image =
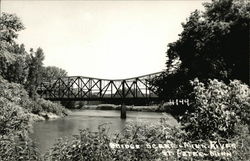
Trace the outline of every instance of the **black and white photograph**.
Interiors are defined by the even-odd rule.
[[[250,56],[250,0],[244,0],[0,0],[0,161],[250,161]]]

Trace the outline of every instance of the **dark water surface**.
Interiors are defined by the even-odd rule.
[[[79,134],[79,129],[84,129],[88,128],[92,131],[97,131],[99,125],[105,123],[110,123],[109,127],[111,133],[117,132],[121,132],[122,130],[128,122],[133,121],[137,122],[138,121],[142,121],[146,123],[149,122],[155,122],[159,121],[162,116],[163,118],[163,113],[145,112],[141,112],[127,111],[127,119],[125,120],[120,119],[120,111],[106,110],[83,110],[79,111],[74,111],[68,116],[60,119],[37,122],[33,123],[33,132],[30,137],[36,142],[41,153],[45,153],[55,143],[57,139],[67,136],[69,137],[76,134]]]

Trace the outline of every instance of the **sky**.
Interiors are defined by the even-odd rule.
[[[100,1],[92,1],[80,0],[74,1],[64,0],[60,1],[50,0],[2,0],[1,5],[1,12],[14,13],[21,19],[26,29],[20,32],[17,42],[25,45],[27,52],[31,48],[35,49],[41,47],[45,54],[44,66],[56,66],[66,70],[70,76],[85,76],[110,79],[123,79],[152,73],[161,71],[165,69],[167,44],[176,41],[182,30],[181,22],[186,22],[186,20],[194,9],[204,10],[202,4],[204,0],[187,0],[183,1],[179,0],[151,1],[120,1],[108,1],[104,0]]]

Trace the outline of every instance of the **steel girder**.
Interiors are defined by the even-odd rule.
[[[43,81],[40,85],[38,89],[38,93],[42,98],[50,100],[56,100],[60,101],[67,100],[84,100],[88,101],[95,100],[99,101],[108,100],[146,100],[144,99],[151,100],[156,100],[159,98],[155,92],[154,88],[150,85],[149,81],[153,78],[158,76],[163,72],[159,72],[155,73],[127,79],[119,79],[114,80],[94,78],[89,77],[77,76],[61,77],[54,80],[48,81],[50,82]]]

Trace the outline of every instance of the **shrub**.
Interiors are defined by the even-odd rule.
[[[67,114],[67,110],[62,106],[59,104],[48,101],[41,98],[37,98],[36,100],[31,99],[28,95],[27,91],[24,89],[22,85],[15,83],[10,83],[6,80],[5,80],[0,77],[0,96],[1,96],[14,103],[28,110],[28,112],[35,113],[33,114],[38,114],[42,112],[51,112],[61,116]]]
[[[16,136],[0,136],[0,160],[3,161],[38,161],[42,160],[35,145],[34,144],[29,138],[20,138]]]
[[[34,146],[32,141],[29,139],[28,134],[27,136],[30,126],[29,114],[27,110],[14,103],[7,99],[2,97],[0,97],[0,160],[7,161],[14,161],[18,160],[22,161],[31,160],[39,160],[39,156],[37,152],[37,150]]]
[[[65,114],[65,109],[61,106],[45,100],[41,99],[37,101],[30,99],[27,93],[22,85],[14,83],[10,83],[0,77],[0,160],[7,161],[17,161],[15,160],[24,161],[28,160],[33,161],[41,160],[40,156],[37,149],[32,141],[29,137],[28,133],[31,127],[30,112],[37,114],[40,112],[46,111],[55,113],[61,115]]]
[[[77,109],[78,108],[76,102],[74,101],[60,101],[61,105],[67,108],[68,109]]]
[[[193,104],[194,112],[190,113],[187,112],[181,119],[181,122],[184,124],[188,123],[190,125],[185,128],[193,140],[194,139],[211,139],[219,137],[225,138],[229,138],[234,136],[238,134],[238,128],[240,124],[246,125],[247,123],[249,127],[250,109],[249,111],[250,105],[249,88],[247,85],[243,84],[236,80],[235,81],[231,81],[229,85],[224,84],[224,83],[217,80],[209,80],[207,85],[201,82],[197,79],[191,82],[194,87],[194,91],[195,103]]]
[[[162,118],[160,122],[154,123],[146,123],[140,122],[136,123],[132,122],[127,125],[121,134],[115,136],[112,140],[113,142],[124,145],[138,145],[141,147],[137,149],[127,149],[117,148],[114,152],[116,160],[120,160],[125,161],[125,160],[142,161],[165,160],[170,160],[168,161],[176,160],[176,156],[167,156],[163,154],[164,149],[158,148],[154,148],[151,146],[162,144],[169,142],[173,144],[178,145],[185,140],[185,134],[182,130],[169,126],[167,122],[168,122],[167,118]]]
[[[27,133],[29,125],[29,116],[26,110],[15,104],[6,99],[7,98],[0,97],[0,135],[7,135],[11,134],[16,133],[20,135],[23,135],[22,132]]]
[[[187,105],[180,105],[182,104],[176,105],[170,105],[166,103],[161,106],[161,110],[172,115],[175,119],[179,121],[180,116],[184,115],[186,111],[187,112],[191,112],[192,111],[191,107],[190,107]]]
[[[49,160],[68,161],[73,161],[77,160],[82,161],[82,160],[91,161],[101,161],[112,160],[112,157],[111,150],[108,145],[110,139],[107,134],[105,129],[99,127],[99,131],[97,132],[90,132],[88,129],[84,130],[80,130],[80,135],[78,136],[74,136],[73,140],[67,139],[59,139],[57,143],[52,148],[50,153],[45,154],[45,160],[51,161]]]
[[[231,160],[236,161],[240,161],[238,160],[246,161],[250,160],[250,137],[248,127],[245,126],[237,128],[241,131],[237,132],[240,134],[238,135],[228,141],[233,142],[234,142],[238,144],[238,145],[237,149],[233,152],[233,159]]]
[[[24,108],[28,109],[30,112],[32,106],[29,105],[33,103],[32,102],[28,96],[27,92],[25,90],[22,85],[15,83],[10,83],[6,80],[2,79],[1,75],[0,78],[0,96],[1,96],[18,105],[19,105]]]
[[[241,161],[249,160],[250,141],[248,135],[240,135],[237,137],[230,139],[217,138],[216,143],[236,143],[237,148],[226,148],[224,149],[220,147],[216,150],[212,150],[218,152],[222,151],[230,153],[232,156],[227,157],[221,156],[215,156],[209,155],[211,150],[212,149],[209,145],[210,139],[193,141],[185,131],[169,126],[166,119],[162,119],[161,122],[153,124],[138,123],[130,122],[122,132],[114,135],[110,135],[108,126],[106,124],[99,127],[98,132],[90,132],[88,129],[80,130],[80,135],[73,136],[73,139],[63,138],[59,139],[57,143],[52,147],[50,151],[46,153],[44,159],[48,161],[91,161],[159,161],[163,160],[174,161],[180,160],[183,161],[192,160],[197,161],[201,160],[226,161],[228,160],[233,161],[243,160]],[[184,156],[185,152],[199,152],[209,154],[206,156]],[[199,149],[191,145],[208,145],[208,147]],[[159,144],[168,144],[171,148],[160,148]],[[170,150],[174,154],[167,154]],[[244,147],[239,145],[244,142]],[[178,156],[178,151],[183,154],[179,155]],[[135,148],[137,144],[140,148]],[[154,145],[159,147],[157,148],[153,147]],[[126,149],[125,145],[129,146]]]
[[[49,112],[54,113],[60,116],[62,116],[67,115],[68,111],[69,110],[67,110],[61,105],[57,103],[54,103],[50,101],[45,100],[41,98],[38,98],[36,102],[37,102],[38,106],[41,106],[41,112]]]
[[[142,161],[165,160],[175,160],[174,157],[167,157],[162,153],[164,149],[146,148],[147,144],[148,145],[165,143],[168,140],[174,143],[179,144],[183,139],[184,135],[183,131],[175,128],[171,128],[167,123],[166,125],[166,120],[163,119],[160,123],[154,124],[148,124],[140,123],[136,124],[133,122],[127,125],[123,132],[119,134],[111,135],[109,132],[109,126],[106,124],[99,126],[98,132],[91,132],[87,129],[83,130],[80,130],[80,135],[76,135],[72,140],[68,139],[60,139],[45,156],[45,160],[71,161],[75,160],[84,161],[113,161],[117,160],[122,161]],[[112,148],[109,143],[116,143],[122,145],[135,145],[139,144],[141,148],[135,149]]]

